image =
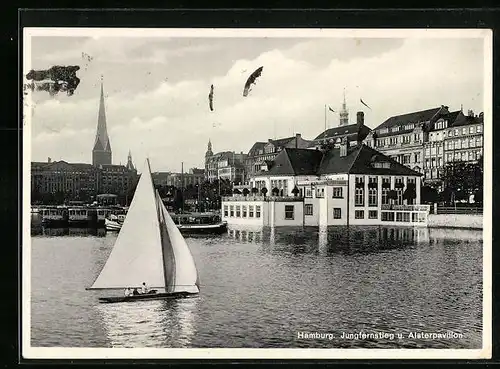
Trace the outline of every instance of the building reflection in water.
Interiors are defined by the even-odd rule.
[[[37,235],[46,236],[87,236],[106,237],[106,228],[48,228],[39,226],[41,227],[31,227],[31,235],[33,236]]]
[[[317,252],[321,255],[336,253],[365,253],[409,247],[413,247],[420,244],[429,244],[429,229],[425,227],[411,227],[347,226],[328,227],[264,227],[257,230],[253,229],[228,229],[228,236],[240,242],[262,243],[273,247],[265,247],[266,250],[287,251],[297,254],[304,253],[313,253]]]
[[[132,348],[143,347],[170,347],[179,348],[190,347],[195,331],[194,323],[199,296],[190,298],[166,300],[155,300],[105,304],[98,304],[96,307],[102,319],[110,347]]]

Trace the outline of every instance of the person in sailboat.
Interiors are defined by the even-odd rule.
[[[149,291],[149,289],[145,282],[143,282],[142,285],[141,290],[141,294],[147,294]]]
[[[130,287],[127,287],[124,292],[124,296],[128,297],[128,296],[132,295],[132,289],[131,291]]]
[[[140,294],[137,289],[138,288],[134,288],[133,293],[132,291],[132,295],[139,295]]]

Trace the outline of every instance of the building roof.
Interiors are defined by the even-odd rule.
[[[444,106],[419,111],[405,114],[393,116],[389,118],[373,130],[377,132],[377,137],[383,137],[404,134],[413,132],[413,128],[409,129],[404,129],[404,125],[412,123],[422,123],[431,121],[439,117],[445,117],[452,114],[448,112],[448,107],[443,105]],[[389,129],[398,126],[402,128],[395,132],[393,132]],[[388,132],[384,133],[380,133],[380,129],[388,128]],[[429,126],[424,129],[430,128]]]
[[[258,155],[258,151],[264,149],[264,146],[269,142],[257,142],[255,143],[254,143],[250,150],[248,152],[248,156],[254,156]]]
[[[317,136],[313,141],[319,140],[323,140],[323,139],[340,137],[353,135],[357,134],[358,130],[357,124],[349,124],[351,125],[340,126],[328,129]],[[368,134],[371,130],[370,128],[363,124],[362,132]]]
[[[306,175],[315,173],[321,160],[322,154],[319,150],[300,149],[292,148],[285,148],[277,155],[270,168],[269,171],[261,173],[261,175]]]
[[[475,124],[480,124],[484,123],[484,115],[482,114],[475,116],[464,115],[462,112],[458,112],[461,114],[458,114],[456,118],[453,122],[454,123],[448,126],[454,127],[463,126],[465,126]]]
[[[270,140],[269,143],[271,143],[275,146],[284,146],[291,142],[291,141],[296,139],[296,138],[295,134],[294,136],[278,139],[274,140]]]
[[[96,168],[90,164],[84,163],[69,163],[63,160],[58,161],[44,162],[31,162],[31,166],[32,170],[35,169],[41,169],[50,170],[54,168],[60,169],[63,168],[67,168],[73,170],[93,170]]]
[[[287,148],[278,154],[272,166],[269,171],[258,174],[258,176],[303,175],[353,174],[384,175],[398,175],[421,176],[421,173],[415,171],[401,164],[387,156],[363,144],[347,148],[347,156],[340,157],[340,148],[334,148],[329,150],[324,153],[319,150],[301,149]],[[390,163],[390,167],[382,168],[374,167],[373,162],[381,162]]]
[[[399,163],[395,160],[368,146],[363,144],[361,147],[357,146],[352,148],[356,157],[349,169],[349,174],[387,175],[398,175],[421,176],[422,174],[409,168]],[[374,168],[372,164],[375,162],[386,162],[390,163],[390,168]],[[339,155],[340,150],[336,149],[336,150]]]

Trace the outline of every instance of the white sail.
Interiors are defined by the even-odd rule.
[[[165,227],[166,232],[163,232],[169,236],[164,238],[163,243],[163,251],[165,267],[166,283],[167,292],[184,292],[199,293],[199,283],[198,274],[193,257],[185,240],[166,209],[157,191],[156,193],[157,199],[159,206],[160,226]]]
[[[104,267],[90,289],[107,289],[133,287],[140,287],[144,281],[150,288],[165,288],[165,281],[163,265],[162,248],[156,200],[148,159],[146,162],[129,209],[112,251]]]

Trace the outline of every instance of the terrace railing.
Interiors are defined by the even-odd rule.
[[[430,205],[424,205],[420,204],[416,205],[396,205],[384,204],[382,205],[381,206],[381,210],[385,210],[404,211],[424,211],[429,212],[430,210]]]
[[[478,215],[482,215],[483,213],[483,208],[481,207],[442,207],[438,206],[437,209],[437,214],[465,214]]]
[[[258,196],[250,195],[246,196],[240,195],[233,196],[223,196],[222,201],[264,201],[287,202],[301,202],[305,199],[300,196],[294,197],[296,196],[266,196],[256,195]]]

